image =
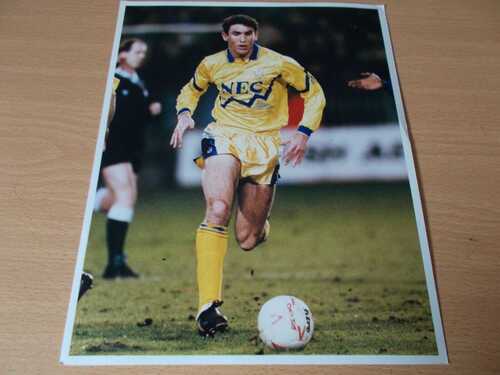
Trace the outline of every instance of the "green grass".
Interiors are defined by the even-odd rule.
[[[116,354],[153,355],[164,354],[275,354],[272,350],[264,347],[257,338],[256,318],[261,304],[273,296],[284,294],[294,295],[307,303],[312,311],[315,322],[314,338],[299,354],[437,354],[431,317],[411,201],[407,185],[366,184],[336,186],[280,187],[271,218],[271,235],[269,241],[250,253],[239,250],[233,236],[225,262],[223,311],[230,319],[230,331],[211,340],[200,339],[196,333],[194,319],[197,298],[195,280],[194,233],[204,210],[201,191],[168,191],[141,197],[127,243],[129,262],[143,276],[138,280],[106,281],[100,278],[106,259],[103,215],[94,215],[84,268],[95,274],[95,287],[79,302],[71,350],[71,355]],[[154,321],[150,326],[139,326],[147,317]]]

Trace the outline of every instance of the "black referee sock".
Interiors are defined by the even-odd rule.
[[[108,218],[106,228],[107,241],[108,253],[108,264],[116,266],[119,266],[123,264],[125,260],[124,251],[124,245],[129,223],[124,221],[120,221]]]

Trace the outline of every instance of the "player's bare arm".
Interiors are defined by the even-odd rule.
[[[304,158],[307,147],[308,136],[302,132],[296,131],[290,139],[282,141],[282,145],[284,145],[284,152],[283,161],[286,166],[291,162],[294,167],[302,162],[303,158]]]
[[[381,78],[377,74],[368,72],[364,72],[360,74],[363,78],[358,79],[349,81],[348,84],[349,87],[359,89],[372,91],[377,90],[383,87],[383,83]]]
[[[182,142],[185,131],[189,129],[193,129],[195,124],[193,118],[192,120],[191,114],[187,111],[186,111],[179,114],[177,124],[175,128],[170,141],[170,145],[174,148],[182,148]]]

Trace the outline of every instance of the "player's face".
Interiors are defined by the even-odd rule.
[[[146,43],[139,42],[135,42],[131,47],[129,51],[127,52],[125,57],[125,61],[131,68],[136,69],[142,66],[146,57],[147,49]]]
[[[239,24],[235,24],[230,27],[227,33],[223,32],[222,35],[223,39],[228,43],[228,47],[232,54],[237,56],[241,58],[246,57],[250,54],[253,48],[254,44],[257,40],[257,32],[253,28],[243,25]]]

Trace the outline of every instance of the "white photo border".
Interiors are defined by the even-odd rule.
[[[65,365],[85,366],[106,365],[354,365],[425,365],[448,364],[448,358],[430,252],[424,215],[404,109],[384,5],[378,5],[351,3],[309,2],[294,3],[288,2],[228,2],[206,1],[134,1],[120,0],[117,21],[104,98],[91,178],[89,187],[72,288],[61,349],[60,362]],[[263,356],[253,355],[78,355],[70,355],[71,340],[74,326],[80,282],[88,242],[94,202],[106,132],[107,112],[110,104],[113,79],[126,8],[135,6],[148,7],[168,6],[229,7],[316,7],[366,9],[378,10],[384,45],[397,112],[416,222],[429,299],[438,354],[434,355],[268,355]]]

